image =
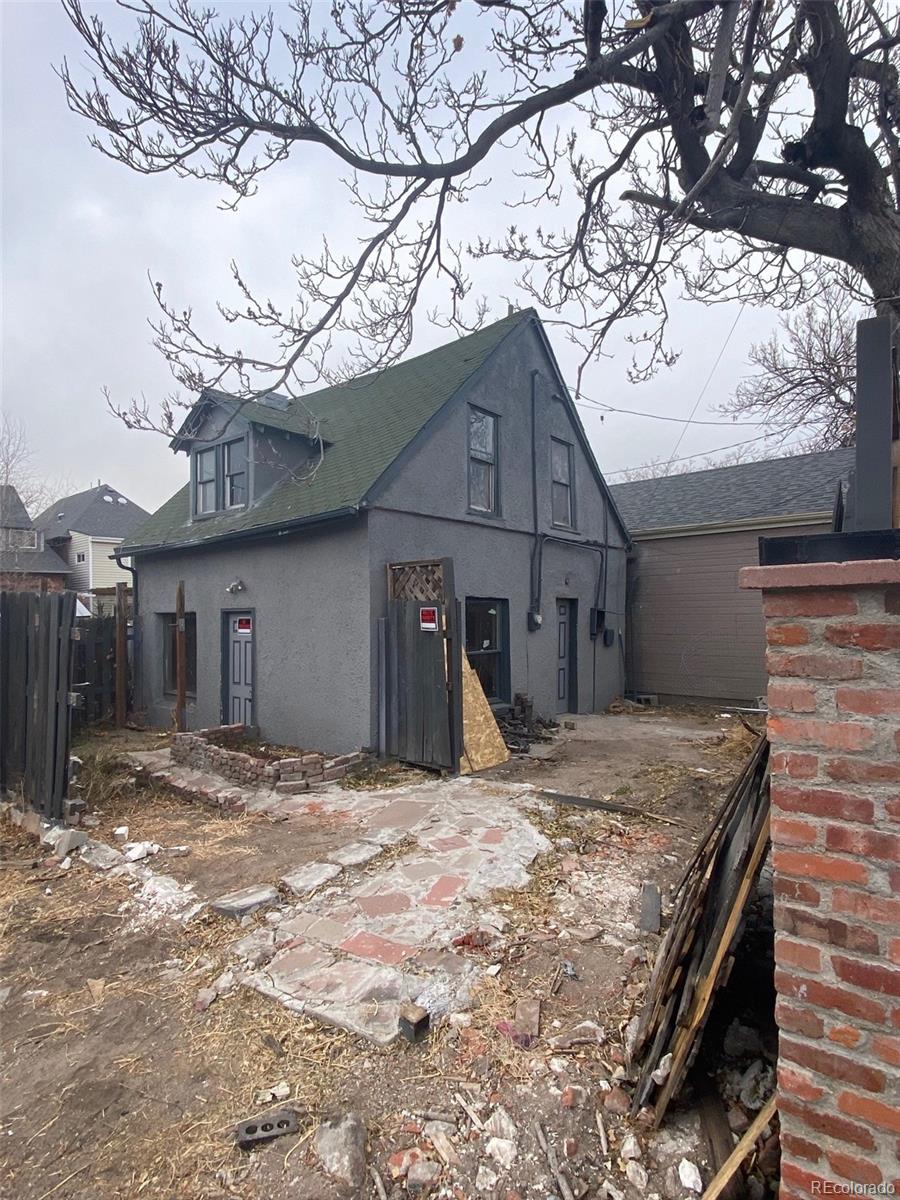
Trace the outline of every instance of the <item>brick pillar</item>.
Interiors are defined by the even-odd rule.
[[[767,638],[769,732],[772,748],[772,832],[775,892],[777,1018],[780,1034],[778,1085],[782,1132],[782,1200],[829,1193],[822,1184],[900,1185],[900,916],[900,634],[900,561],[874,561],[744,568],[741,586],[762,589]]]

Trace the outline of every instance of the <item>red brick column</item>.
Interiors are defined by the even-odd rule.
[[[778,1084],[782,1132],[782,1200],[848,1190],[847,1183],[900,1186],[900,798],[900,561],[878,561],[747,568],[741,572],[742,587],[762,589],[767,635],[769,730],[772,747],[772,831],[775,891],[777,1017],[780,1033]]]

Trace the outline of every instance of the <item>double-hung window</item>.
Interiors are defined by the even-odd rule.
[[[465,631],[466,653],[471,665],[478,677],[488,700],[495,703],[509,700],[509,640],[508,601],[504,599],[490,599],[467,597],[465,604]]]
[[[195,511],[197,515],[202,515],[215,512],[217,508],[217,463],[218,453],[216,447],[212,447],[197,452],[195,458],[195,476],[196,480]]]
[[[202,516],[233,508],[242,507],[248,502],[248,475],[247,444],[245,438],[241,437],[213,446],[197,450],[194,455],[194,516]]]
[[[551,438],[551,490],[552,524],[559,527],[574,528],[574,516],[572,483],[573,471],[571,444],[555,438]]]
[[[496,514],[499,510],[498,471],[498,418],[494,414],[469,406],[468,444],[468,498],[470,510],[481,513]]]

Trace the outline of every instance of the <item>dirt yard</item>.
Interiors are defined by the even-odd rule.
[[[423,1042],[379,1045],[298,1014],[252,987],[220,982],[234,970],[233,943],[254,933],[267,937],[265,913],[257,911],[239,922],[205,908],[187,922],[143,920],[134,877],[90,868],[75,853],[65,869],[32,839],[4,824],[0,878],[3,918],[0,1026],[4,1079],[0,1108],[0,1195],[21,1200],[154,1197],[318,1199],[379,1196],[371,1167],[391,1200],[416,1193],[465,1200],[563,1195],[550,1168],[556,1155],[572,1195],[634,1199],[643,1192],[688,1197],[676,1167],[685,1156],[710,1177],[695,1115],[675,1109],[658,1135],[640,1135],[638,1170],[629,1166],[628,1125],[622,1112],[625,1026],[638,1007],[657,939],[637,929],[641,881],[671,882],[715,807],[748,745],[735,719],[670,713],[583,717],[542,759],[518,758],[470,787],[489,789],[494,804],[516,803],[547,848],[530,862],[526,885],[500,888],[478,904],[494,913],[500,932],[491,940],[473,938],[454,953],[475,970],[469,1001],[440,1019]],[[151,863],[208,901],[225,891],[278,880],[285,870],[324,859],[363,830],[351,789],[330,788],[324,811],[293,813],[285,819],[224,815],[155,787],[135,789],[131,770],[110,760],[112,754],[159,745],[159,740],[100,738],[83,748],[92,838],[108,843],[147,841],[161,846]],[[367,1173],[349,1184],[323,1171],[315,1133],[322,1119],[352,1111],[365,1123]],[[287,1106],[298,1114],[300,1131],[247,1152],[234,1145],[234,1123]],[[525,785],[630,804],[654,815],[643,818],[545,802]],[[399,839],[350,877],[363,897],[367,882],[402,864],[408,840]],[[540,1000],[540,1029],[529,1029],[524,1002]]]

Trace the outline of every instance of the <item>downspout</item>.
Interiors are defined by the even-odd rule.
[[[531,372],[531,462],[533,513],[533,539],[531,578],[531,600],[527,617],[527,629],[534,632],[542,627],[542,615],[540,611],[539,582],[535,584],[535,562],[540,552],[539,513],[537,477],[536,412],[536,401],[538,370],[534,368]]]
[[[133,709],[138,710],[143,708],[142,679],[142,641],[138,607],[139,593],[137,568],[123,561],[117,547],[113,555],[119,568],[128,572],[132,579],[132,623],[133,627],[132,648],[132,663],[134,687]]]

